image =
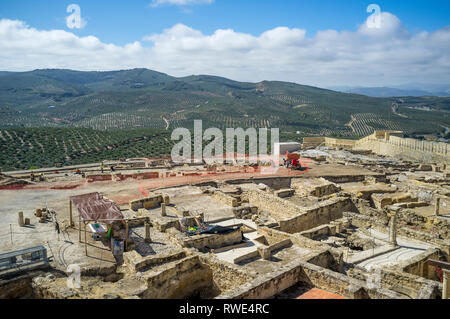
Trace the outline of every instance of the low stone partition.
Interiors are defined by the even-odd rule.
[[[294,189],[282,189],[280,190],[274,192],[274,193],[277,197],[284,198],[289,197],[294,195],[295,191]]]
[[[150,220],[152,224],[157,230],[161,232],[165,232],[169,229],[171,228],[175,228],[179,230],[181,230],[181,228],[180,223],[178,218],[168,217],[164,217],[152,215],[152,216]],[[194,222],[193,225],[194,227]]]
[[[323,178],[309,179],[297,178],[299,179],[293,179],[291,183],[291,187],[296,190],[296,194],[302,196],[309,196],[322,197],[328,195],[334,194],[341,191],[341,187],[338,185]]]
[[[231,185],[251,183],[254,184],[262,184],[266,185],[272,189],[276,190],[285,189],[291,188],[291,177],[279,176],[275,177],[262,177],[256,178],[240,179],[228,180],[224,182],[227,184],[231,184]]]
[[[142,226],[144,225],[147,218],[145,217],[136,217],[138,218],[133,218],[128,220],[128,226],[131,227],[137,227]]]
[[[378,290],[382,288],[390,290],[413,299],[419,298],[423,298],[423,288],[427,286],[433,287],[431,294],[426,299],[435,298],[441,294],[442,290],[442,284],[438,282],[432,281],[418,276],[403,272],[399,270],[386,268],[380,269],[376,272],[368,273],[357,268],[353,268],[349,273],[349,275],[360,280],[367,281],[371,277],[375,280],[380,287],[373,290]]]
[[[159,206],[160,206],[160,204],[164,202],[164,199],[162,195],[158,195],[154,196],[141,199],[134,200],[129,202],[129,206],[131,210],[136,211],[137,211],[142,208],[149,209],[155,208]]]
[[[286,239],[279,242],[275,243],[274,243],[268,246],[264,245],[265,246],[259,246],[258,249],[259,255],[264,259],[268,259],[271,257],[272,253],[283,248],[284,248],[292,246],[292,242],[290,239]]]
[[[325,143],[325,137],[305,137],[304,139],[303,137],[302,149],[315,148],[321,145],[324,145]]]
[[[245,271],[240,267],[220,260],[213,255],[200,255],[200,260],[205,264],[212,270],[213,274],[213,278],[215,285],[219,288],[222,293],[232,290],[253,280],[259,275],[252,271]]]
[[[180,233],[176,238],[178,242],[182,247],[189,248],[195,248],[200,250],[209,249],[215,249],[223,247],[240,243],[243,239],[243,234],[241,229],[237,229],[232,232],[225,234],[209,234],[197,235],[188,237],[185,235]]]
[[[90,175],[86,176],[86,181],[89,183],[105,181],[112,181],[113,177],[111,174],[105,174],[103,175]]]
[[[300,207],[287,200],[278,197],[266,192],[259,190],[255,189],[243,193],[241,197],[243,201],[248,201],[249,204],[258,207],[259,210],[265,210],[269,212],[274,219],[280,220],[290,216],[294,216],[304,211]]]
[[[214,199],[226,205],[233,207],[237,207],[238,205],[238,201],[236,198],[226,194],[220,191],[215,191],[212,196]]]
[[[321,202],[315,206],[297,214],[297,216],[290,218],[286,218],[282,220],[279,220],[280,230],[285,232],[292,233],[300,232],[317,227],[343,217],[343,212],[348,211],[355,211],[356,208],[350,198],[338,197]]]
[[[326,137],[325,140],[325,144],[326,146],[336,148],[353,149],[357,141],[355,140],[344,139],[330,138]]]
[[[122,181],[128,179],[135,179],[139,180],[148,179],[155,179],[160,178],[160,176],[159,172],[144,172],[146,173],[124,174],[118,173],[108,174],[94,175],[90,175],[86,176],[86,179],[88,183],[104,181]]]
[[[139,297],[146,299],[183,299],[198,295],[202,298],[208,298],[218,294],[217,289],[214,289],[213,275],[211,269],[200,260],[198,255],[187,257],[181,260],[172,262],[161,266],[154,270],[145,273],[141,278],[146,283],[147,288]]]
[[[297,260],[281,267],[277,270],[259,277],[249,283],[243,285],[220,295],[215,299],[265,299],[270,298],[295,285],[300,282],[337,294],[349,299],[368,299],[372,297],[389,299],[396,298],[402,298],[402,296],[382,289],[376,291],[368,289],[365,282],[309,263],[301,260]]]
[[[277,270],[259,277],[252,281],[223,294],[219,295],[216,299],[267,299],[291,287],[300,281],[304,277],[303,266],[304,263],[299,261],[295,261],[281,267]]]
[[[417,198],[410,194],[397,194],[375,193],[371,195],[372,202],[373,200],[374,206],[378,209],[382,209],[387,206],[395,204],[417,202]]]
[[[247,205],[243,205],[234,208],[233,211],[235,218],[240,219],[249,219],[254,215],[258,213],[258,208],[255,206]]]
[[[264,227],[258,227],[257,233],[266,237],[267,238],[272,238],[273,241],[281,241],[286,239],[290,239],[293,244],[300,247],[309,249],[314,250],[326,250],[332,247],[327,244],[312,240],[303,236],[299,233],[291,234],[277,230],[272,228]]]
[[[129,252],[125,252],[123,256],[125,264],[127,265],[131,272],[135,272],[146,271],[150,268],[156,266],[170,262],[184,258],[188,255],[184,250],[182,250],[165,254],[152,255],[147,257],[144,257],[134,250]]]
[[[330,227],[332,225],[328,224],[325,224],[327,225],[322,225],[311,229],[306,231],[300,232],[301,235],[313,240],[318,237],[323,236],[328,236],[333,235],[337,232],[335,231],[336,227],[335,225],[334,228]]]
[[[342,296],[349,299],[368,299],[370,298],[367,287],[365,282],[347,276],[309,263],[305,263],[303,267],[305,275],[305,281],[310,283],[316,287]]]
[[[367,175],[363,174],[359,174],[355,175],[350,175],[330,176],[324,176],[322,177],[328,181],[338,184],[344,183],[359,182],[364,182],[367,177]]]
[[[408,210],[400,210],[398,214],[398,222],[397,235],[425,242],[432,243],[440,248],[446,255],[450,255],[450,245],[448,242],[448,238],[450,231],[449,222],[437,219],[433,217],[425,217],[417,215]],[[351,225],[358,227],[362,229],[370,227],[387,234],[389,233],[388,224],[389,219],[387,218],[382,219],[346,211],[343,215],[351,220]],[[419,230],[413,229],[413,227],[423,227]],[[425,224],[427,228],[423,228]]]
[[[300,232],[300,236],[301,235],[310,239],[314,239],[318,237],[325,236],[332,236],[339,233],[350,226],[350,220],[347,218],[343,218],[331,222],[331,223],[323,225],[310,229],[306,231]]]
[[[246,261],[248,261],[253,259],[257,259],[262,256],[261,255],[260,251],[257,249],[254,250],[249,252],[233,259],[233,263],[236,264],[240,264]]]

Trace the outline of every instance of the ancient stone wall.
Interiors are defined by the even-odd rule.
[[[419,297],[419,293],[424,285],[431,285],[435,287],[436,294],[437,296],[442,289],[442,284],[414,275],[403,272],[393,269],[381,269],[376,273],[363,273],[360,269],[354,268],[349,273],[350,276],[363,280],[367,280],[369,276],[375,276],[377,277],[382,288],[391,290],[414,299]]]
[[[214,249],[239,243],[242,241],[242,230],[238,229],[234,231],[227,234],[215,234],[199,235],[186,238],[184,235],[177,237],[179,239],[179,243],[182,247],[191,248],[202,249],[206,248],[210,249]]]
[[[162,195],[156,195],[158,196],[154,196],[141,199],[134,200],[129,202],[129,206],[131,210],[136,211],[141,208],[149,209],[158,207],[163,201],[164,203],[164,199]]]
[[[325,142],[326,146],[331,147],[337,148],[341,148],[352,149],[355,145],[357,141],[355,140],[340,139],[332,138],[325,138]]]
[[[231,264],[222,262],[215,257],[211,256],[204,256],[200,256],[201,261],[207,265],[212,270],[213,274],[213,278],[215,285],[219,288],[222,293],[232,290],[251,281],[258,276],[256,273],[244,271],[238,267]]]
[[[326,250],[331,248],[329,245],[316,241],[310,239],[305,237],[298,233],[294,234],[291,234],[277,230],[272,228],[264,227],[259,227],[257,231],[259,234],[272,238],[273,241],[281,241],[286,239],[290,239],[294,245],[314,250]]]
[[[228,184],[242,184],[249,183],[260,184],[264,184],[275,190],[286,189],[291,187],[291,177],[269,177],[265,178],[257,178],[243,179],[229,180],[225,182]]]
[[[296,205],[287,200],[278,197],[266,192],[259,190],[250,190],[250,191],[243,193],[241,198],[248,201],[250,205],[258,206],[259,210],[264,210],[270,213],[273,218],[280,220],[290,216],[297,215],[303,211]]]
[[[410,228],[415,226],[409,222],[404,220],[404,216],[401,211],[398,215],[398,223],[405,226],[397,228],[397,235],[425,242],[432,243],[441,249],[442,252],[448,256],[450,252],[450,246],[447,240],[440,239],[440,228],[436,229],[433,229],[432,223],[426,223],[431,227],[427,229],[418,230]],[[349,218],[351,222],[351,225],[355,226],[361,229],[372,228],[380,232],[389,233],[389,229],[387,226],[387,220],[350,212],[345,212],[344,216]],[[447,224],[443,224],[442,231],[448,233],[448,226],[444,226]],[[434,220],[431,216],[430,220]],[[438,224],[437,226],[442,227]]]
[[[428,264],[427,262],[429,259],[440,260],[440,253],[439,249],[428,249],[427,251],[412,258],[402,262],[396,267],[399,268],[403,271],[407,273],[433,280],[439,280],[435,271],[435,267]]]
[[[238,202],[237,199],[224,193],[220,191],[215,191],[212,196],[214,199],[224,204],[232,207],[236,207],[238,206]]]
[[[386,136],[382,138],[373,135],[357,142],[354,149],[368,149],[377,154],[396,157],[430,163],[434,162],[443,163],[450,163],[450,144],[426,141],[422,141],[414,139],[405,138],[394,136]]]
[[[314,148],[320,145],[325,143],[325,138],[323,137],[304,137],[303,140],[302,148],[304,149],[309,148]]]
[[[211,269],[201,262],[199,256],[192,256],[179,261],[162,266],[162,271],[160,268],[145,274],[142,278],[147,284],[148,289],[139,297],[147,299],[182,299],[192,297],[198,295],[203,298],[207,298],[216,292],[217,294],[217,288],[214,287],[212,273]]]
[[[320,145],[324,145],[330,147],[338,147],[357,150],[370,150],[375,153],[381,155],[397,157],[424,162],[450,163],[450,144],[418,140],[400,137],[394,135],[399,135],[398,132],[381,131],[377,131],[371,135],[357,141],[319,137],[317,138],[304,138],[303,143],[303,148],[316,147]]]
[[[388,299],[395,298],[401,298],[400,295],[380,289],[377,291],[372,291],[367,288],[365,282],[306,262],[296,260],[271,273],[258,277],[251,282],[216,297],[218,299],[262,299],[269,298],[300,282],[303,282],[310,285],[330,292],[335,293],[350,299],[367,299],[374,295],[378,298],[384,298]]]
[[[340,186],[323,178],[313,179],[305,179],[302,178],[298,179],[293,179],[291,183],[291,187],[295,190],[297,195],[310,196],[321,197],[339,192],[342,188]]]
[[[300,232],[317,227],[321,225],[330,223],[330,222],[343,217],[343,212],[351,211],[355,211],[355,208],[352,202],[349,198],[340,198],[338,197],[322,202],[311,208],[309,208],[305,211],[292,218],[288,218],[279,221],[281,231],[292,233]]]
[[[184,251],[170,252],[172,253],[154,255],[146,257],[142,257],[139,253],[134,250],[129,252],[124,253],[123,257],[125,263],[132,272],[145,271],[145,269],[151,267],[162,264],[181,259],[186,257],[186,252]]]
[[[304,278],[303,263],[299,261],[295,261],[281,267],[275,271],[258,277],[251,282],[238,287],[237,288],[226,293],[222,294],[217,297],[219,299],[265,299],[271,297],[296,284]]]

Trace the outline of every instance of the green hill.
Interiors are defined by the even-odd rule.
[[[40,70],[20,73],[0,72],[0,127],[81,127],[104,130],[140,128],[171,129],[178,127],[192,128],[194,119],[202,119],[205,127],[279,127],[282,132],[291,133],[298,132],[302,135],[320,135],[350,137],[358,137],[369,134],[375,129],[395,129],[413,133],[435,133],[442,130],[442,125],[449,126],[450,98],[429,97],[375,98],[362,95],[342,93],[293,83],[277,82],[243,83],[219,77],[202,75],[178,78],[146,69],[107,72],[83,72],[67,70]]]

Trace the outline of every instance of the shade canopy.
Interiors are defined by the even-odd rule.
[[[119,208],[113,201],[103,198],[103,196],[98,193],[91,193],[82,195],[69,197],[70,199],[75,206],[78,210],[81,217],[83,221],[98,221],[110,224],[116,221],[123,220],[124,217]]]

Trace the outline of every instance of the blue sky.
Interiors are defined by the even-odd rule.
[[[307,36],[312,36],[319,30],[355,30],[369,15],[366,11],[367,6],[372,3],[380,5],[381,9],[395,14],[411,32],[422,30],[432,31],[450,25],[450,0],[431,0],[387,1],[375,0],[371,1],[351,0],[340,1],[334,0],[307,1],[299,0],[215,0],[213,4],[179,6],[167,5],[154,8],[150,7],[151,0],[75,0],[71,1],[53,0],[0,0],[0,18],[16,19],[26,21],[30,26],[40,29],[68,29],[65,23],[67,5],[74,3],[80,5],[83,17],[88,23],[84,29],[72,31],[81,36],[93,35],[105,42],[121,45],[141,39],[148,34],[157,33],[178,23],[182,23],[206,34],[212,33],[216,30],[229,28],[256,36],[267,30],[280,26],[295,28],[304,28],[308,31]]]
[[[341,1],[333,0],[310,1],[294,0],[240,0],[134,0],[130,1],[108,0],[0,0],[0,71],[27,71],[40,68],[59,68],[102,71],[143,67],[178,76],[197,74],[211,74],[244,81],[280,80],[325,87],[332,86],[389,86],[409,83],[450,84],[450,1],[424,0],[397,1],[375,0],[368,1],[352,0]],[[71,4],[80,5],[82,18],[87,22],[81,29],[69,29],[66,20],[66,8]],[[379,25],[374,28],[374,16],[365,10],[373,2],[381,7]],[[179,3],[152,6],[152,1]],[[207,4],[179,5],[186,2],[212,2]]]

